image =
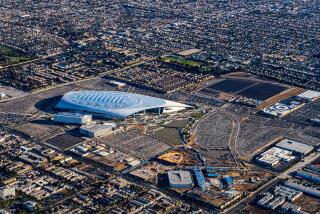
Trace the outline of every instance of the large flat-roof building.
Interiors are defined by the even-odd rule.
[[[320,92],[316,91],[308,90],[298,95],[299,98],[309,101],[313,101],[320,98]]]
[[[285,139],[276,144],[277,147],[280,148],[284,149],[297,153],[301,155],[305,155],[311,152],[314,148],[313,146],[302,143],[295,141],[287,139]]]
[[[53,121],[58,123],[73,124],[81,125],[88,124],[92,122],[92,116],[90,115],[86,115],[77,113],[63,112],[61,113],[55,114],[53,118]]]
[[[193,187],[193,181],[191,175],[192,174],[188,171],[170,171],[166,174],[168,174],[168,179],[170,188],[189,188]]]
[[[114,123],[107,123],[103,124],[95,124],[91,125],[81,126],[79,132],[84,135],[91,138],[95,137],[99,137],[104,136],[109,134],[116,128],[116,124]]]
[[[111,91],[73,91],[65,94],[55,108],[65,110],[76,112],[86,112],[98,116],[105,118],[125,118],[131,115],[138,113],[151,111],[157,113],[171,113],[176,112],[192,106],[176,102],[149,96],[132,93],[125,92]]]
[[[300,184],[295,183],[288,181],[286,181],[284,185],[295,190],[302,191],[304,193],[314,197],[320,198],[320,191],[314,188],[304,186]]]
[[[305,104],[306,103],[295,100],[283,100],[283,101],[273,104],[273,105],[263,109],[263,112],[268,115],[279,117],[283,117],[304,106]]]
[[[289,162],[296,158],[292,155],[292,152],[287,150],[275,147],[273,147],[259,155],[256,159],[257,162],[264,165],[271,167],[274,167],[278,165],[281,161],[285,162]]]

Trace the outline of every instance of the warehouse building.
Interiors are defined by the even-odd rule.
[[[272,210],[274,210],[281,206],[281,205],[285,203],[285,198],[281,197],[275,197],[274,199],[266,204],[266,208],[268,208]]]
[[[301,170],[299,171],[297,171],[295,175],[295,176],[309,181],[316,184],[320,184],[320,176],[314,174]]]
[[[302,211],[301,210],[301,206],[296,205],[288,202],[285,202],[281,207],[280,212],[283,213],[301,214],[305,214],[303,213],[308,214]]]
[[[305,104],[306,103],[295,100],[292,100],[288,99],[290,100],[284,100],[278,103],[275,103],[275,104],[264,109],[263,110],[264,113],[268,115],[279,117],[283,117],[304,106]]]
[[[268,202],[272,200],[274,197],[275,196],[269,193],[266,193],[262,198],[258,200],[257,205],[264,207],[266,207]]]
[[[197,184],[200,188],[205,188],[205,179],[203,174],[200,168],[198,167],[194,167],[193,170],[195,175],[195,179]]]
[[[96,124],[84,126],[81,126],[79,132],[83,135],[92,138],[96,137],[100,137],[105,136],[110,134],[115,130],[116,126],[116,124],[114,123],[105,123],[103,124]]]
[[[300,155],[306,155],[313,151],[313,146],[305,144],[295,141],[287,139],[285,139],[276,144],[276,146],[279,148],[285,149],[291,151]]]
[[[224,176],[223,177],[223,181],[226,185],[228,188],[232,188],[234,186],[234,182],[232,178],[230,176],[226,175]]]
[[[304,170],[309,171],[315,174],[320,175],[320,166],[318,165],[308,165],[304,167]]]
[[[285,186],[286,186],[293,189],[300,191],[301,191],[306,194],[314,197],[320,198],[320,191],[314,188],[306,187],[302,185],[295,183],[287,181],[286,183],[285,181]]]
[[[175,188],[179,189],[181,188],[185,189],[186,188],[190,188],[194,186],[193,181],[191,175],[192,174],[188,171],[170,171],[166,174],[168,175],[168,179],[170,188]]]
[[[58,123],[73,124],[79,125],[90,124],[92,121],[92,117],[91,115],[87,115],[76,113],[63,112],[61,113],[55,114],[53,118],[53,121]]]
[[[280,196],[287,199],[288,200],[292,202],[293,201],[300,197],[302,194],[302,192],[300,191],[295,190],[284,186],[282,185],[278,185],[280,186],[276,186],[274,190],[274,194],[278,196]]]
[[[320,92],[311,90],[308,90],[298,95],[298,98],[309,101],[313,101],[319,98],[320,98]]]

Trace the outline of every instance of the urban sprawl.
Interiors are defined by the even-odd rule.
[[[261,213],[320,214],[320,0],[223,0],[219,1],[201,0],[37,0],[0,0],[0,214],[21,213],[147,213],[232,213]]]

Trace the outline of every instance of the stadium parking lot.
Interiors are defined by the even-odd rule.
[[[154,157],[158,154],[167,150],[170,148],[167,144],[154,137],[142,134],[140,130],[136,129],[132,129],[125,132],[119,133],[115,135],[104,137],[99,139],[99,141],[104,143],[111,147],[123,152],[139,158],[146,160],[150,158]]]

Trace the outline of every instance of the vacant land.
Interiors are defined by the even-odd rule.
[[[34,57],[29,56],[25,54],[18,50],[16,50],[2,46],[0,46],[0,67],[16,64],[30,60],[34,59]]]
[[[310,197],[306,195],[301,196],[303,197],[298,198],[294,203],[300,206],[301,206],[301,210],[302,210],[308,213],[317,213],[320,209],[320,207],[319,200],[315,198]]]

